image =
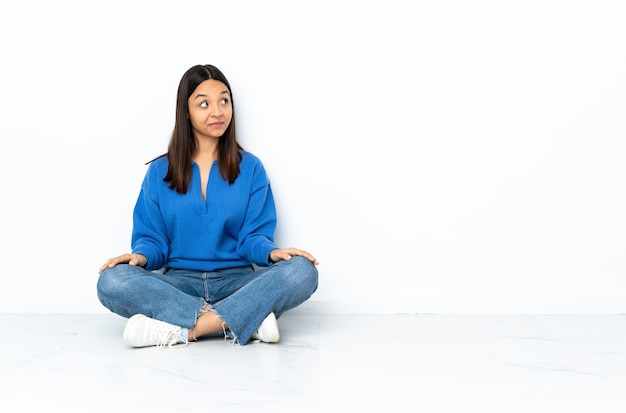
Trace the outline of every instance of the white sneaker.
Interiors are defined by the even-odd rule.
[[[181,334],[182,328],[162,321],[150,318],[142,314],[137,314],[129,318],[124,329],[123,338],[127,344],[133,347],[139,347],[156,346],[160,348],[167,346],[172,348],[178,344],[185,346],[189,343]]]
[[[279,341],[280,335],[278,327],[277,320],[273,312],[268,315],[257,329],[252,335],[252,339],[262,341],[268,343],[275,343]]]

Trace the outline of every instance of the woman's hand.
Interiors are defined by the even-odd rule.
[[[284,248],[272,250],[270,253],[270,258],[271,262],[277,262],[281,260],[289,260],[293,256],[301,256],[305,257],[309,260],[316,265],[319,264],[318,260],[308,252],[297,248]]]
[[[146,257],[141,254],[133,254],[127,253],[121,255],[117,257],[111,258],[106,261],[104,265],[100,267],[98,273],[100,273],[106,269],[111,268],[118,264],[122,263],[126,263],[132,266],[138,266],[142,267],[146,265],[147,261]]]

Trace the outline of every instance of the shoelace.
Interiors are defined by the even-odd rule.
[[[188,344],[188,340],[183,337],[175,332],[170,330],[162,336],[161,340],[157,341],[156,348],[162,348],[166,347],[173,348],[186,347]],[[183,342],[179,343],[180,340],[183,340]],[[172,340],[173,337],[176,340]]]

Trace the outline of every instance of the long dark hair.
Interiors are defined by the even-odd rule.
[[[234,100],[231,87],[226,77],[217,67],[210,65],[195,65],[186,71],[180,81],[177,96],[175,125],[168,147],[168,152],[159,157],[167,155],[169,159],[168,170],[164,180],[169,183],[169,188],[183,194],[188,191],[192,173],[192,158],[197,148],[197,144],[193,134],[189,112],[188,99],[199,84],[206,80],[212,79],[224,83],[228,89],[233,110],[231,122],[218,143],[217,159],[220,175],[231,184],[235,181],[240,171],[239,167],[240,159],[239,149],[243,149],[236,139],[236,129]]]

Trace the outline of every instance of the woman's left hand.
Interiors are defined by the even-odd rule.
[[[270,253],[270,260],[273,262],[277,262],[281,260],[289,260],[293,256],[301,256],[305,257],[309,260],[316,265],[319,264],[318,260],[312,255],[308,252],[297,248],[283,248],[272,250]]]

